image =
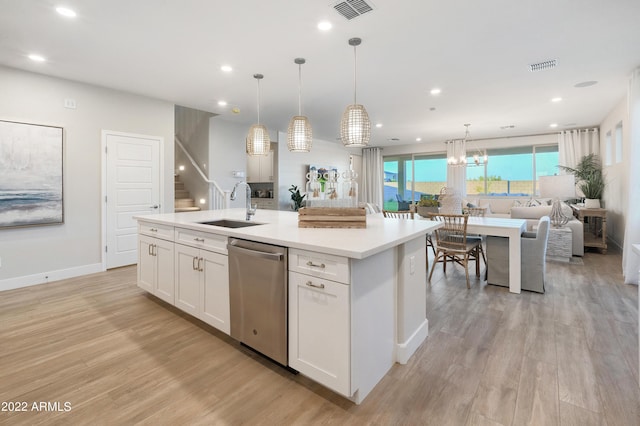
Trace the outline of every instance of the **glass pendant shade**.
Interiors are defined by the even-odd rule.
[[[340,134],[343,144],[348,147],[365,147],[368,145],[370,137],[371,123],[367,112],[364,106],[359,104],[352,104],[347,107],[342,117],[340,129]]]
[[[246,150],[247,154],[252,155],[267,155],[270,150],[270,139],[268,131],[265,125],[256,124],[251,126],[248,135],[246,139]]]
[[[294,116],[290,121],[287,132],[287,142],[289,151],[294,152],[309,152],[312,145],[312,130],[307,117],[303,116]]]

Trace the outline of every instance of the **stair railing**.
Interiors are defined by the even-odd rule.
[[[176,135],[175,138],[175,143],[183,152],[189,160],[204,182],[208,183],[209,193],[209,209],[212,210],[229,208],[230,203],[230,191],[223,190],[214,180],[210,180],[203,172],[197,163],[189,153]]]

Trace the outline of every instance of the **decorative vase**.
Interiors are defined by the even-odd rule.
[[[585,208],[600,208],[600,200],[598,199],[591,199],[585,198],[584,204]]]

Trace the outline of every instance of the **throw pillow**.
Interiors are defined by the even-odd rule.
[[[520,207],[524,206],[522,202],[519,200],[514,200],[513,207]]]
[[[469,202],[466,205],[466,207],[471,208],[476,208],[477,206],[476,204]]]

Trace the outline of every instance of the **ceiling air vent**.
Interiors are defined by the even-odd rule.
[[[557,64],[557,60],[556,59],[552,59],[550,60],[549,60],[537,63],[531,64],[529,66],[530,71],[533,72],[541,71],[550,69],[555,68]]]
[[[365,13],[372,11],[373,7],[368,3],[363,0],[347,0],[336,3],[333,7],[336,11],[348,20],[353,19]]]

